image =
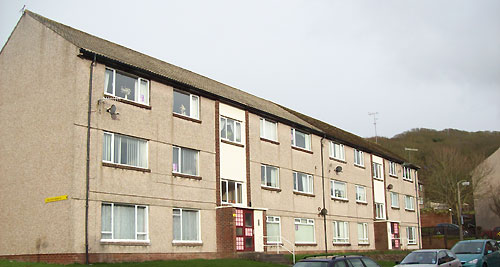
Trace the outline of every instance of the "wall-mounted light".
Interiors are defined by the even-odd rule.
[[[391,184],[390,183],[387,187],[387,190],[392,190],[393,189],[393,185]]]
[[[342,172],[343,168],[342,170],[342,166],[338,166],[335,168],[335,172],[338,174],[340,172]]]

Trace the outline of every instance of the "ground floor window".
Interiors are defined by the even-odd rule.
[[[368,224],[366,223],[358,223],[358,243],[361,244],[367,244],[369,243],[368,234]]]
[[[149,240],[148,233],[148,210],[147,206],[118,204],[112,203],[103,203],[101,209],[101,240],[113,240],[134,241]]]
[[[267,243],[281,243],[281,232],[280,221],[280,217],[274,216],[266,216],[267,239]]]
[[[200,242],[200,213],[198,210],[194,210],[182,209],[178,208],[173,210],[173,231],[174,241],[191,242]]]
[[[412,245],[416,244],[416,240],[415,227],[407,227],[407,235],[408,245]]]
[[[333,221],[333,229],[334,233],[333,242],[336,243],[349,243],[349,226],[348,222],[337,221]]]
[[[221,199],[222,203],[226,203],[241,204],[243,203],[243,183],[234,181],[226,180],[221,180]]]
[[[295,221],[295,243],[315,243],[314,224],[314,219],[296,218]]]

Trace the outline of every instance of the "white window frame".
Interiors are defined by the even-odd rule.
[[[181,239],[179,240],[173,239],[172,243],[202,243],[201,236],[201,214],[200,210],[190,209],[178,208],[174,208],[173,211],[172,216],[175,217],[177,216],[180,217],[180,231]],[[198,212],[198,222],[197,227],[198,225],[197,234],[197,239],[195,240],[184,240],[182,236],[183,232],[182,229],[183,221],[182,212],[185,211]],[[179,210],[179,214],[175,214],[174,210]],[[173,220],[172,221],[172,226],[173,230],[175,229]]]
[[[403,179],[408,181],[412,181],[411,172],[411,168],[403,166]]]
[[[177,146],[173,146],[173,149],[179,149],[178,158],[178,165],[179,163],[178,170],[180,171],[174,171],[173,166],[172,167],[172,172],[175,173],[194,176],[199,176],[199,167],[200,151],[192,149]],[[197,156],[196,161],[197,164],[196,169],[196,174],[183,173],[181,170],[182,170],[182,164],[181,162],[183,150],[189,150],[197,152]]]
[[[299,242],[295,241],[295,244],[315,244],[316,242],[315,236],[315,232],[314,219],[300,218],[294,218],[294,225],[297,227],[295,228],[298,229],[297,225],[308,225],[313,227],[313,241],[311,242]]]
[[[367,203],[366,192],[366,186],[356,185],[356,202],[363,203]],[[361,192],[361,188],[362,190],[362,195]],[[363,197],[360,197],[361,196]]]
[[[340,221],[333,221],[333,243],[336,244],[349,244],[349,224],[348,222]],[[341,234],[338,230],[342,227],[344,228],[344,236],[341,236]]]
[[[293,173],[294,185],[294,191],[297,192],[309,194],[314,194],[314,179],[312,175],[304,173],[294,171]],[[308,185],[309,188],[310,186],[310,191],[299,191],[298,188],[298,176],[299,174],[308,176],[307,177]]]
[[[397,177],[397,175],[396,166],[397,166],[395,162],[389,161],[389,175],[391,175]]]
[[[372,175],[374,179],[383,180],[383,171],[382,164],[376,162],[372,162],[372,170],[373,174]]]
[[[358,223],[358,244],[369,244],[368,227],[368,223]],[[360,236],[360,229],[362,230]]]
[[[394,208],[400,208],[399,201],[399,194],[395,192],[391,192],[391,207]]]
[[[311,151],[312,144],[311,143],[311,135],[308,133],[298,130],[294,129],[296,128],[291,128],[291,139],[292,147],[295,147],[300,149],[304,149],[310,151]],[[301,147],[296,145],[296,132],[298,132],[304,134],[306,139],[305,144],[306,147]],[[307,144],[309,144],[309,147],[307,147]]]
[[[148,140],[129,136],[120,134],[116,134],[111,132],[104,132],[103,136],[103,140],[105,135],[107,135],[111,136],[110,146],[110,155],[111,159],[109,161],[102,158],[102,162],[104,162],[117,165],[126,166],[143,169],[148,169],[149,159],[148,161],[149,153],[149,147],[148,149],[149,144]],[[115,136],[116,135],[121,136],[137,140],[137,141],[141,141],[145,143],[145,150],[146,158],[145,160],[146,166],[138,166],[127,164],[118,163],[114,162],[115,158],[114,152]],[[103,141],[103,147],[104,145],[104,139]],[[103,156],[104,158],[104,154],[103,152]]]
[[[225,120],[225,126],[226,124],[225,131],[226,131],[225,134],[226,137],[222,137],[222,129],[220,130],[219,135],[221,139],[229,142],[234,143],[242,144],[243,140],[243,131],[242,126],[243,128],[243,123],[240,121],[230,118],[222,116],[220,116],[220,122],[223,120]],[[228,127],[227,126],[229,121],[233,122],[234,140],[230,140],[227,136],[227,131]],[[238,141],[236,137],[238,136],[236,132],[237,130],[237,125],[239,125],[238,129],[239,127],[240,132],[239,134],[240,140]]]
[[[261,138],[277,142],[278,140],[278,133],[277,129],[278,127],[278,123],[274,121],[268,120],[264,118],[260,118],[260,136]],[[274,124],[274,130],[276,138],[274,139],[266,135],[267,124],[265,123],[269,123]]]
[[[262,177],[262,167],[266,168],[265,169],[264,173],[265,179],[264,184],[262,184],[262,178],[261,181],[261,186],[270,188],[274,188],[278,189],[280,188],[279,185],[280,185],[279,180],[279,175],[280,169],[277,167],[269,165],[261,164],[261,179]],[[277,170],[276,185],[277,186],[271,186],[267,185],[268,180],[267,173],[267,168],[273,168]]]
[[[414,211],[415,209],[414,197],[409,195],[405,195],[405,210]]]
[[[381,220],[386,218],[385,215],[385,207],[384,203],[377,203],[377,202],[375,203],[376,217],[374,218]]]
[[[416,240],[415,227],[411,226],[407,227],[406,226],[407,238],[407,244],[410,245],[415,245],[417,244]],[[413,238],[410,238],[411,237]]]
[[[173,113],[178,114],[178,115],[199,120],[200,114],[200,97],[197,95],[192,94],[185,92],[180,91],[178,90],[174,90],[173,100],[172,105],[175,101],[175,92],[189,96],[190,110],[190,115],[187,115],[180,113],[177,112],[172,109]],[[194,107],[192,104],[194,99],[197,99],[196,103],[196,107]],[[195,113],[199,116],[193,116],[193,115]],[[196,111],[197,112],[192,112],[195,111],[195,108],[196,108]]]
[[[345,148],[343,144],[338,143],[331,141],[330,142],[330,157],[341,161],[345,161]]]
[[[424,203],[424,199],[425,198],[421,197],[419,199],[419,205],[423,205]]]
[[[113,93],[111,94],[107,92],[107,84],[105,84],[104,89],[104,94],[108,96],[114,97],[128,101],[134,102],[142,105],[146,105],[149,106],[150,86],[150,81],[147,79],[142,78],[132,74],[122,71],[117,71],[119,72],[123,75],[132,78],[132,77],[137,79],[137,84],[139,88],[134,88],[135,92],[135,95],[136,99],[133,100],[121,97],[116,95],[116,74],[117,70],[106,66],[105,71],[108,70],[113,72]],[[141,102],[138,100],[140,92],[140,88],[141,81],[145,81],[147,84],[148,91],[147,96],[144,102]]]
[[[356,149],[354,149],[354,165],[364,167],[364,155],[363,151]]]
[[[244,201],[245,191],[244,187],[244,183],[242,182],[231,180],[225,179],[221,179],[220,184],[221,188],[220,189],[220,195],[221,203],[226,204],[239,205],[243,205]],[[223,192],[222,188],[224,183],[226,183],[226,193],[230,192],[229,191],[229,182],[234,182],[235,186],[235,202],[229,202],[229,194],[227,195],[226,200],[225,202],[223,199]],[[238,184],[241,185],[241,203],[239,202],[238,201]]]
[[[101,226],[101,242],[139,242],[148,243],[150,242],[149,237],[148,228],[149,230],[149,222],[148,218],[149,210],[148,206],[144,205],[127,204],[115,203],[105,202],[101,202],[101,212],[103,205],[111,205],[111,231],[103,231]],[[115,239],[113,230],[114,228],[114,205],[123,206],[134,207],[135,213],[134,224],[135,222],[135,239]],[[145,208],[144,215],[144,227],[147,232],[137,232],[137,207]],[[102,238],[102,234],[111,234],[111,239],[106,239]],[[145,235],[145,239],[138,239],[138,235]],[[101,215],[101,224],[102,222],[102,213]]]
[[[330,180],[331,190],[331,198],[335,199],[344,200],[348,200],[347,193],[347,183],[342,181],[334,180]],[[338,188],[341,192],[342,190],[339,188],[342,184],[344,187],[343,193],[344,191],[344,197],[341,197],[335,196],[336,191]]]
[[[266,216],[266,224],[278,224],[279,236],[277,241],[269,241],[269,238],[275,236],[269,236],[269,234],[268,233],[267,240],[267,244],[281,244],[282,240],[281,239],[281,220],[279,216]],[[266,228],[268,229],[267,225]]]

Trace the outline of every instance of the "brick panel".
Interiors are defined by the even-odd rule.
[[[376,250],[387,250],[388,248],[388,237],[387,226],[387,222],[375,222],[374,225],[375,245]]]
[[[217,246],[217,252],[223,257],[229,257],[234,255],[236,251],[236,227],[233,214],[236,214],[236,209],[232,207],[223,207],[216,210],[216,230],[217,238],[216,236]]]

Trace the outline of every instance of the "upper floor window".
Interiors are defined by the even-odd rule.
[[[189,117],[195,119],[199,119],[199,97],[195,95],[186,93],[179,92],[174,90],[173,93],[173,112],[177,114]]]
[[[173,209],[173,242],[201,242],[200,233],[200,214],[199,210],[194,210],[175,208],[177,209]]]
[[[277,167],[265,165],[261,164],[261,185],[269,187],[278,188],[279,188],[279,170]]]
[[[149,241],[148,232],[148,210],[147,206],[135,205],[129,205],[109,203],[102,203],[101,210],[101,240],[108,240],[133,241]]]
[[[364,166],[364,160],[363,151],[362,151],[355,149],[354,150],[354,164],[360,166]]]
[[[410,181],[412,181],[411,172],[411,168],[407,167],[404,167],[403,165],[403,179]]]
[[[396,163],[391,161],[389,163],[389,175],[396,176],[397,176],[396,167]]]
[[[143,168],[147,168],[148,164],[148,152],[147,141],[145,140],[117,134],[105,132],[103,139],[103,156],[102,160],[106,162],[137,167]]]
[[[244,183],[227,180],[221,180],[221,199],[222,203],[226,203],[241,204],[243,203],[243,184]]]
[[[232,142],[241,143],[241,122],[228,118],[222,117],[220,119],[220,132],[221,138],[222,140],[226,140]]]
[[[277,141],[277,123],[272,121],[266,120],[268,119],[261,118],[260,121],[260,137],[263,138],[274,141]]]
[[[314,219],[299,218],[295,218],[294,220],[295,224],[295,243],[315,243]]]
[[[378,179],[383,179],[382,166],[381,164],[374,162],[372,163],[373,171],[373,178]]]
[[[357,202],[361,202],[365,203],[367,202],[366,197],[366,188],[364,186],[356,185],[356,200]]]
[[[376,219],[385,219],[385,207],[384,203],[375,203]]]
[[[313,192],[313,176],[308,174],[297,172],[293,172],[294,186],[294,190],[299,192],[312,194]]]
[[[173,172],[178,173],[192,175],[196,176],[199,175],[198,166],[199,151],[186,148],[177,147],[173,146]]]
[[[338,221],[333,221],[333,231],[334,229],[333,243],[342,243],[346,244],[349,243],[349,226],[348,222]]]
[[[395,208],[399,208],[399,194],[394,192],[391,192],[391,207]]]
[[[345,161],[345,151],[344,146],[345,145],[332,142],[330,142],[330,155],[332,158],[340,160]]]
[[[344,182],[339,181],[331,180],[331,197],[334,198],[338,199],[347,200],[347,192],[346,183]]]
[[[406,195],[405,198],[405,209],[408,210],[414,210],[414,198],[415,197]]]
[[[127,73],[117,71],[116,69],[106,68],[105,75],[105,93],[113,96],[128,100],[142,104],[149,105],[149,80],[144,79]]]
[[[311,150],[311,138],[310,134],[305,133],[300,131],[293,128],[291,130],[291,142],[292,146],[298,147],[301,148],[308,150]]]
[[[266,216],[267,239],[267,243],[281,243],[281,232],[280,217],[274,216]]]
[[[361,244],[367,244],[369,243],[368,232],[368,224],[366,223],[358,223],[358,243]]]

